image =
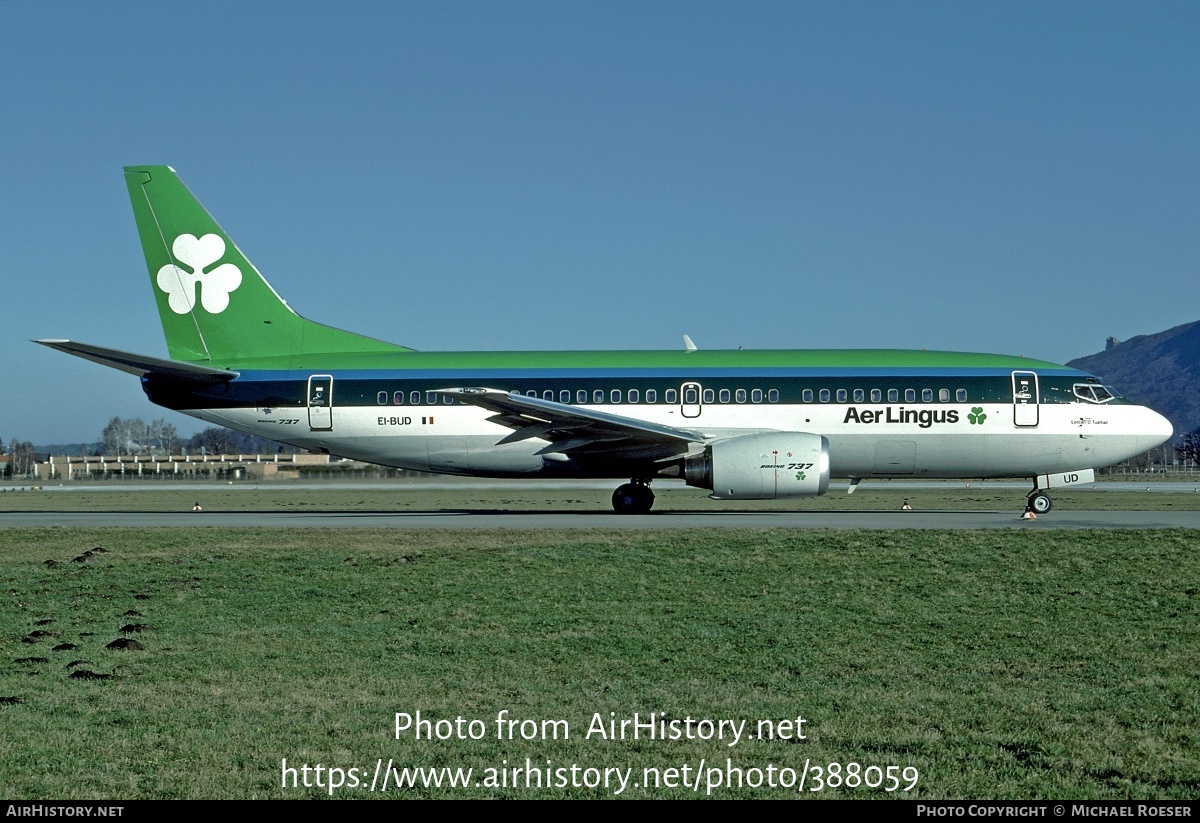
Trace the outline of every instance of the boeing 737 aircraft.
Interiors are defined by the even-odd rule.
[[[849,478],[851,491],[862,478],[1031,478],[1030,506],[1039,514],[1052,508],[1048,488],[1093,480],[1095,471],[1160,445],[1173,434],[1170,422],[1152,410],[1125,400],[1094,376],[1063,366],[1024,358],[980,354],[883,350],[703,351],[690,346],[676,352],[420,352],[302,319],[279,296],[168,166],[126,167],[125,176],[169,353],[169,360],[63,340],[37,342],[138,376],[151,401],[206,421],[315,451],[400,468],[485,477],[627,478],[612,496],[617,512],[647,512],[654,501],[649,483],[656,478],[681,478],[723,500],[802,498],[826,493],[831,476]]]

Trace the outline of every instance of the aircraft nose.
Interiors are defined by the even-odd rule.
[[[1172,423],[1162,415],[1150,409],[1146,409],[1145,419],[1141,425],[1138,438],[1139,450],[1145,451],[1153,448],[1170,439],[1174,432]]]

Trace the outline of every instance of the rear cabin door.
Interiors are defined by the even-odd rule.
[[[332,414],[333,396],[332,387],[333,377],[329,375],[311,375],[308,381],[307,396],[307,402],[310,430],[332,430]]]
[[[1014,425],[1024,427],[1036,427],[1039,422],[1039,397],[1038,378],[1036,373],[1025,371],[1013,371],[1012,376],[1014,415]]]
[[[688,418],[695,418],[701,415],[701,385],[698,383],[690,382],[682,385],[681,390],[681,412],[683,417]]]

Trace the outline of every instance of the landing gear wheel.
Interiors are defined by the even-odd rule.
[[[619,487],[613,494],[612,502],[615,512],[623,514],[640,514],[649,512],[653,504],[654,495],[648,486],[638,483],[627,483]]]
[[[1037,492],[1030,495],[1028,499],[1028,504],[1030,508],[1035,514],[1039,515],[1047,513],[1052,509],[1052,500],[1045,492]]]

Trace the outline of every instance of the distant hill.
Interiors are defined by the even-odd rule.
[[[1117,344],[1111,343],[1105,351],[1070,361],[1068,365],[1099,376],[1126,397],[1154,408],[1172,421],[1177,436],[1200,428],[1200,320],[1155,334],[1139,336]]]
[[[76,456],[100,453],[101,443],[79,443],[34,445],[34,452],[54,455],[61,455]]]

